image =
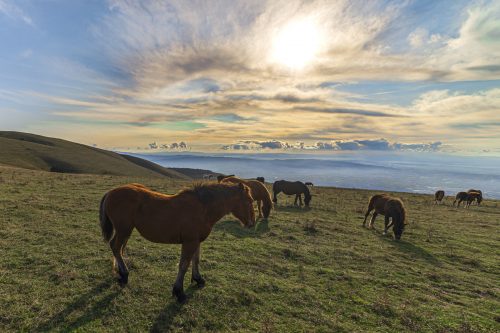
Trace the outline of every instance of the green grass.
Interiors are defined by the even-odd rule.
[[[147,177],[167,177],[187,180],[191,178],[182,173],[136,157],[124,155],[64,140],[27,133],[4,131],[0,131],[0,164],[30,169],[59,172],[74,173]]]
[[[98,207],[101,197],[107,190],[127,182],[141,182],[164,193],[174,193],[187,183],[169,179],[60,174],[0,167],[0,331],[156,331],[365,332],[491,332],[500,330],[500,268],[499,261],[500,209],[498,201],[486,200],[481,207],[472,206],[469,210],[450,208],[451,199],[447,197],[447,205],[433,206],[431,196],[399,193],[409,211],[409,224],[400,243],[381,235],[383,218],[378,218],[375,231],[361,228],[364,210],[372,191],[314,187],[311,210],[291,208],[292,198],[281,195],[279,205],[272,213],[268,223],[259,223],[255,230],[242,229],[231,215],[220,221],[202,247],[201,270],[208,284],[201,291],[186,281],[185,286],[189,299],[185,305],[178,305],[171,296],[171,287],[175,279],[180,246],[149,243],[135,231],[128,244],[129,286],[120,288],[111,272],[111,250],[102,242],[98,222]]]

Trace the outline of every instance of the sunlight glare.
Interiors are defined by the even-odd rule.
[[[272,62],[280,64],[292,69],[299,70],[311,64],[320,50],[322,43],[322,34],[315,21],[311,18],[302,19],[290,22],[277,32],[273,40],[273,45],[271,55]]]

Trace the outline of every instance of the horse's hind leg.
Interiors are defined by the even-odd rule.
[[[179,303],[184,303],[186,299],[186,296],[183,289],[184,279],[185,274],[189,266],[191,260],[193,256],[200,244],[199,242],[193,242],[189,243],[183,243],[182,245],[181,256],[179,266],[178,274],[175,282],[173,286],[172,294],[176,297]]]
[[[125,234],[121,233],[117,231],[113,237],[110,241],[110,245],[114,256],[114,262],[118,267],[118,272],[120,276],[119,281],[123,285],[127,284],[129,272],[122,255],[123,249],[131,233]]]
[[[201,244],[202,243],[200,243],[193,256],[192,261],[192,276],[191,281],[195,281],[197,283],[198,287],[202,288],[205,284],[205,280],[202,277],[199,271],[200,252]]]
[[[263,217],[262,212],[261,205],[262,207],[262,202],[261,200],[257,200],[257,204],[258,212],[259,213],[258,217],[261,218]]]
[[[366,225],[366,221],[369,215],[373,209],[374,208],[370,207],[366,210],[368,211],[366,212],[363,224],[363,227],[367,226]]]

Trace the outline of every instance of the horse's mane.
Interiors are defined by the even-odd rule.
[[[304,187],[304,192],[306,197],[311,197],[311,195],[308,187],[306,186],[308,185],[303,184],[305,188]]]
[[[178,194],[192,194],[196,196],[202,204],[208,204],[222,200],[224,200],[232,196],[237,188],[235,184],[220,183],[208,182],[198,182],[194,184],[189,188],[183,190]]]

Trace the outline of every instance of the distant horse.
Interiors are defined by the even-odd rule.
[[[478,207],[481,203],[482,199],[482,193],[480,192],[469,191],[468,193],[467,191],[467,201],[465,207],[468,208],[469,208],[472,202],[477,201],[477,203]]]
[[[217,180],[219,183],[225,178],[229,177],[233,177],[235,175],[233,174],[229,175],[225,175],[221,174],[217,176]]]
[[[453,203],[453,208],[455,205],[455,203],[457,203],[457,207],[459,207],[461,202],[465,201],[466,202],[468,198],[468,193],[466,192],[458,192],[456,195],[455,199]],[[457,202],[458,200],[458,204]]]
[[[474,192],[479,193],[479,196],[476,196],[477,203],[478,207],[481,203],[483,199],[482,191],[480,190],[473,189],[469,189],[467,193],[471,193]]]
[[[265,183],[265,178],[263,177],[256,177],[256,180],[262,183]]]
[[[222,180],[221,183],[242,183],[250,188],[252,197],[256,201],[259,214],[259,218],[263,216],[266,220],[269,216],[272,208],[272,204],[271,197],[267,189],[260,181],[256,180],[244,180],[233,176],[231,177],[227,177]]]
[[[435,192],[435,204],[442,203],[442,201],[445,195],[445,192],[443,190],[439,190]]]
[[[130,184],[116,188],[106,193],[103,197],[100,204],[100,225],[104,240],[110,244],[114,257],[113,267],[118,266],[119,282],[124,286],[128,281],[128,270],[123,258],[123,253],[128,240],[135,227],[145,239],[155,243],[182,244],[182,248],[178,274],[172,292],[179,302],[184,302],[186,298],[183,289],[184,276],[192,259],[192,279],[201,287],[205,282],[199,273],[200,245],[209,235],[214,224],[227,214],[231,213],[247,227],[255,226],[255,215],[253,207],[253,200],[248,187],[242,184],[225,184],[209,183],[195,185],[190,189],[186,189],[174,195],[167,195],[152,191],[139,184]]]
[[[281,191],[287,195],[291,195],[296,194],[295,198],[294,203],[297,207],[297,200],[300,199],[300,205],[302,205],[302,201],[301,194],[304,193],[304,202],[306,207],[308,207],[312,197],[308,188],[305,184],[299,181],[292,182],[283,180],[280,180],[273,183],[273,202],[277,204],[277,196]]]
[[[393,226],[393,232],[396,240],[400,240],[405,227],[406,211],[402,202],[400,199],[392,197],[386,194],[378,194],[371,197],[369,203],[363,224],[365,227],[367,218],[372,210],[375,210],[369,224],[369,228],[373,228],[374,222],[377,215],[380,214],[385,216],[385,222],[384,235],[386,235],[389,227]],[[391,218],[391,222],[389,224],[389,218]]]
[[[311,187],[315,185],[311,182],[305,182],[306,187],[307,186],[311,186]]]

